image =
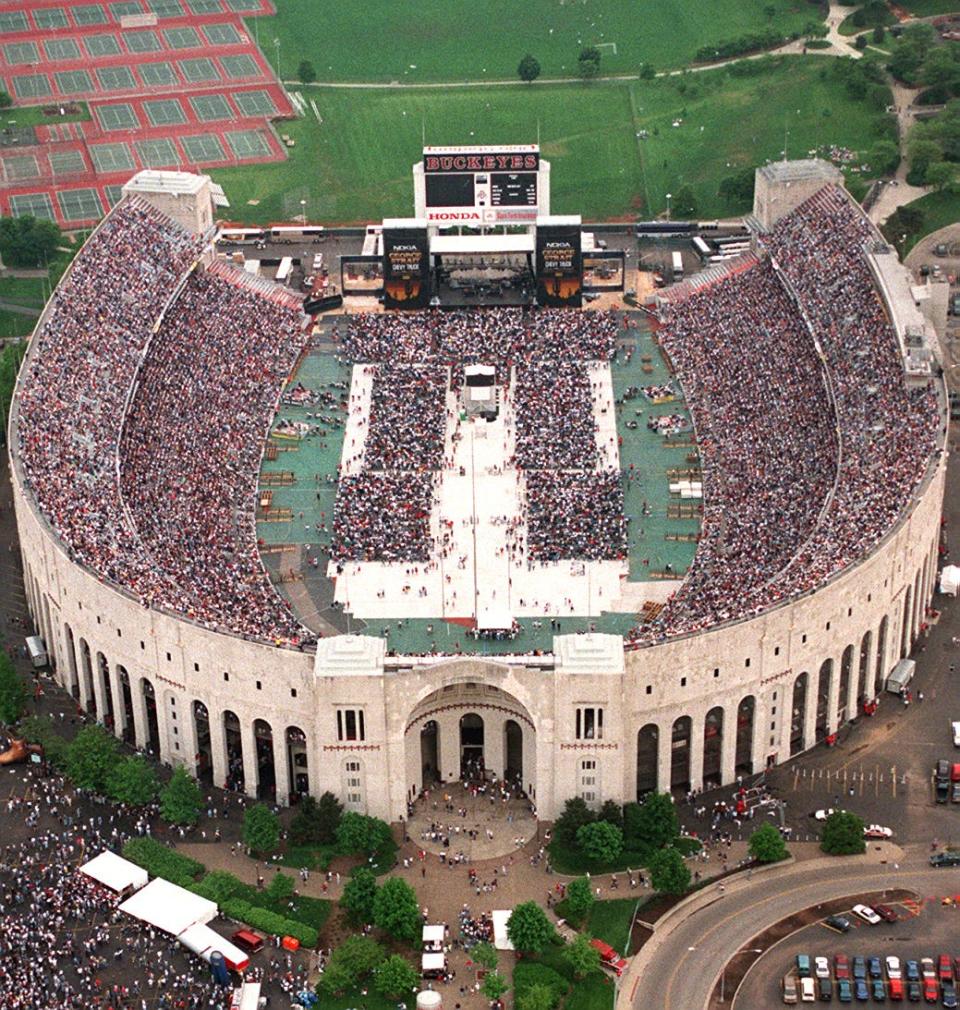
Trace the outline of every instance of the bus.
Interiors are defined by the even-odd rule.
[[[286,256],[282,258],[275,277],[275,281],[280,284],[286,283],[289,279],[293,265],[293,257]]]
[[[694,236],[692,239],[692,244],[695,251],[702,262],[705,262],[712,254],[712,250],[709,244],[700,236]]]
[[[684,275],[684,271],[681,253],[677,251],[672,253],[672,274],[674,282],[676,282],[682,279]]]
[[[260,228],[237,227],[229,226],[222,226],[217,241],[239,244],[252,244],[264,241],[266,236],[264,230]]]
[[[324,226],[297,225],[299,226],[271,226],[270,231],[270,240],[279,243],[294,243],[308,241],[316,243],[322,241],[325,236]]]

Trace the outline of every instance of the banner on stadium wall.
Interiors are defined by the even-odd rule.
[[[383,228],[383,278],[384,304],[386,308],[399,308],[416,309],[426,307],[431,298],[430,285],[429,244],[426,228]]]
[[[537,227],[536,244],[537,298],[540,305],[559,307],[580,307],[582,303],[582,275],[581,230],[579,225],[546,225]]]

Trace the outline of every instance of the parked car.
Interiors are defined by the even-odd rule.
[[[929,978],[925,977],[923,981],[923,994],[924,1000],[928,1003],[936,1003],[938,998],[938,986],[935,978]]]
[[[816,1002],[816,991],[814,979],[810,977],[802,977],[800,980],[800,998],[801,1002]]]
[[[843,916],[837,915],[830,915],[825,920],[825,924],[842,932],[847,932],[851,929],[851,924],[849,920]]]
[[[960,983],[960,957],[954,959],[954,965],[955,979]]]
[[[892,838],[893,832],[891,828],[876,824],[871,824],[864,827],[864,837],[873,840],[884,840]]]
[[[960,721],[953,721],[951,724],[953,739],[953,743],[954,747],[960,747]],[[960,297],[959,295],[954,297]]]
[[[920,969],[918,961],[914,959],[905,960],[904,967],[905,978],[909,981],[919,981],[920,977]]]
[[[865,956],[855,956],[853,960],[853,975],[854,979],[865,979],[867,973]]]
[[[835,812],[844,812],[841,810],[835,810],[831,808],[816,810],[812,815],[817,821],[824,821]]]
[[[938,959],[938,966],[937,973],[938,977],[941,982],[953,982],[953,971],[952,962],[950,956],[945,954],[941,954]]]
[[[951,981],[949,982],[944,982],[941,987],[941,997],[942,1005],[950,1010],[955,1010],[958,1005],[956,985]]]
[[[855,1000],[862,1002],[869,999],[869,992],[866,981],[863,979],[856,979],[854,982]]]
[[[951,802],[960,803],[960,781],[954,781],[951,785]]]
[[[833,986],[830,978],[817,978],[817,985],[818,997],[821,1002],[831,1002],[833,994]]]
[[[951,763],[945,759],[939,759],[934,768],[935,799],[937,803],[945,803],[949,800],[950,794]]]
[[[882,977],[882,970],[881,959],[877,956],[871,956],[867,958],[868,973],[871,979],[877,979]]]
[[[922,998],[922,992],[920,980],[912,980],[907,983],[906,991],[907,999],[912,1002],[919,1002]]]
[[[945,851],[932,854],[929,858],[929,864],[933,867],[955,866],[960,865],[960,852],[952,851]]]
[[[818,956],[814,958],[814,975],[818,978],[830,978],[831,974],[829,959],[825,956]]]
[[[885,959],[885,964],[887,975],[889,979],[900,979],[902,976],[901,963],[899,957],[892,955],[888,955]]]
[[[936,978],[936,968],[933,959],[929,957],[921,957],[920,967],[922,979]]]
[[[872,983],[872,996],[874,1001],[879,1002],[885,1001],[886,997],[886,990],[882,979],[874,979]]]
[[[809,955],[803,954],[796,954],[796,960],[797,975],[802,978],[812,976],[812,969]]]
[[[230,940],[237,946],[246,952],[251,954],[256,953],[263,949],[264,945],[264,939],[256,933],[249,929],[240,929],[231,935]]]
[[[838,1001],[842,1003],[848,1003],[852,1002],[853,994],[852,985],[850,980],[846,978],[837,979],[837,991]]]
[[[904,997],[904,984],[902,979],[898,978],[891,978],[888,983],[888,995],[891,1001],[902,1001]]]
[[[879,924],[882,920],[871,907],[863,904],[857,904],[852,907],[852,912],[860,918],[872,925]]]
[[[849,980],[851,977],[849,960],[847,956],[843,954],[836,954],[834,957],[834,975],[837,980],[845,979]]]
[[[899,917],[896,912],[891,906],[883,904],[874,905],[874,910],[885,922],[897,922]]]
[[[784,976],[782,982],[782,994],[783,1002],[788,1005],[792,1005],[798,1003],[798,990],[797,981],[792,971]]]

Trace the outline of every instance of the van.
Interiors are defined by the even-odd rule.
[[[47,666],[48,662],[47,652],[44,640],[39,636],[30,636],[25,639],[27,651],[33,667],[38,668]]]
[[[800,978],[800,1002],[816,1002],[816,994],[815,979],[808,977]]]
[[[783,977],[782,984],[782,996],[784,1004],[792,1005],[798,1003],[798,992],[796,980],[791,972]]]
[[[902,659],[895,666],[886,681],[885,688],[887,692],[898,694],[911,682],[915,672],[916,664],[914,660],[910,659]]]

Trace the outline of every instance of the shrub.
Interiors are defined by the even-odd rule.
[[[695,62],[707,62],[725,59],[756,51],[775,47],[786,41],[785,36],[773,27],[760,32],[746,34],[734,39],[723,41],[713,45],[702,46],[695,55]]]
[[[195,824],[199,818],[203,800],[198,783],[191,777],[183,766],[178,766],[169,781],[160,792],[161,817],[169,823],[179,825]]]
[[[577,839],[578,843],[588,857],[599,862],[606,863],[616,860],[623,848],[623,832],[619,827],[605,820],[601,820],[582,826],[577,833]]]
[[[533,961],[522,960],[515,965],[513,971],[513,980],[515,1001],[518,1006],[528,991],[535,986],[545,986],[553,995],[553,1001],[552,1006],[556,1006],[567,992],[569,987],[567,980],[556,971],[548,966]]]
[[[204,871],[204,866],[199,862],[181,854],[148,837],[141,837],[128,840],[123,847],[122,852],[123,856],[144,869],[153,876],[160,877],[181,886],[188,887],[195,884],[195,878]]]

